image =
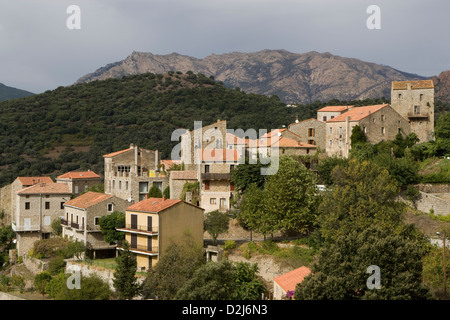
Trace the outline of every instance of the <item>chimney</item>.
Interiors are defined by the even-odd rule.
[[[145,199],[148,199],[148,194],[146,194],[145,197]]]
[[[162,200],[165,201],[165,196],[163,194]]]

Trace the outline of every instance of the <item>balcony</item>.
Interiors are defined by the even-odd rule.
[[[158,248],[156,247],[151,247],[140,245],[133,244],[129,246],[129,250],[132,252],[136,253],[143,254],[151,256],[154,255],[158,255]],[[122,250],[124,250],[123,244],[120,242],[118,242],[117,247],[117,249]]]
[[[231,173],[202,173],[201,175],[201,179],[204,180],[231,180]]]
[[[412,112],[408,112],[408,118],[413,119],[427,119],[429,118],[429,114],[427,113],[420,113]]]
[[[137,225],[125,224],[127,225],[123,228],[119,228],[115,230],[119,231],[130,232],[135,232],[147,234],[152,235],[157,235],[158,233],[158,227],[150,227],[146,225]]]
[[[40,231],[41,229],[40,225],[17,225],[14,223],[12,223],[12,227],[13,231],[17,232],[32,231]]]
[[[61,224],[67,226],[68,226],[68,221],[64,219],[61,219]]]

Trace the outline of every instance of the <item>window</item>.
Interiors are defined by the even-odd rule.
[[[108,212],[112,212],[113,210],[113,204],[112,203],[108,203],[107,206],[107,210]]]
[[[420,94],[419,98],[421,102],[423,99],[423,94]]]
[[[385,115],[381,115],[381,121],[384,122],[385,120]]]
[[[30,209],[30,202],[25,202],[25,209],[28,210]]]
[[[122,187],[122,181],[119,181],[119,191]]]
[[[117,167],[117,171],[120,172],[130,172],[131,168],[131,166],[126,166],[120,165]]]
[[[41,235],[41,239],[50,239],[50,233],[42,233]]]
[[[339,137],[342,138],[343,132],[343,127],[339,127]]]
[[[332,140],[330,138],[329,142],[329,146],[332,147]]]
[[[78,186],[73,187],[75,188],[74,193],[78,193]]]
[[[210,165],[205,165],[205,173],[209,173],[210,171]]]
[[[414,107],[414,114],[420,114],[420,106],[416,105]]]
[[[128,181],[126,181],[126,185],[125,189],[128,190]]]
[[[207,180],[204,182],[205,188],[205,190],[209,190],[210,188],[210,182],[211,181]]]
[[[363,127],[363,132],[366,133],[367,133],[367,128],[365,127]]]
[[[210,204],[216,204],[216,198],[210,198]]]
[[[327,120],[327,116],[323,116],[323,122],[326,122]]]
[[[307,143],[314,145],[315,145],[315,140],[311,139],[307,141],[309,142]]]
[[[385,133],[385,127],[381,127],[381,134],[384,135]]]
[[[50,202],[45,202],[45,209],[48,210],[50,209]]]
[[[88,185],[85,185],[84,190],[84,191],[88,191]]]
[[[143,200],[147,194],[148,194],[149,190],[148,182],[139,182],[139,201]]]
[[[335,116],[331,116],[331,119],[335,118],[333,117]]]
[[[400,99],[402,95],[400,94],[398,94],[398,99]]]
[[[50,217],[51,216],[44,216],[44,224],[45,226],[49,226],[51,222]]]
[[[230,172],[234,170],[235,165],[230,165]]]
[[[235,191],[235,187],[233,182],[230,182],[230,191]]]
[[[331,127],[329,127],[329,134],[332,134],[333,128]]]
[[[29,218],[24,218],[24,230],[30,230],[31,228],[31,219]]]
[[[376,119],[374,118],[372,120],[374,124],[376,121]]]
[[[342,140],[339,140],[339,144],[338,144],[340,148],[342,145]]]
[[[51,196],[49,195],[45,195],[45,198],[49,198]]]
[[[60,202],[60,209],[64,209],[64,202]]]
[[[313,137],[315,136],[315,132],[314,128],[308,128],[308,135],[309,137]]]
[[[99,225],[99,221],[100,217],[94,217],[94,225],[97,226]]]
[[[162,188],[162,181],[154,181],[153,184],[153,186],[157,187],[161,192],[163,191]]]

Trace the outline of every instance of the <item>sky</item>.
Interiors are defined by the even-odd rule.
[[[425,76],[433,76],[450,69],[450,0],[370,0],[140,0],[0,0],[0,83],[35,93],[39,93],[72,84],[81,77],[107,64],[124,59],[134,51],[149,52],[156,54],[169,54],[174,52],[199,58],[203,58],[211,54],[220,54],[234,52],[254,52],[266,49],[283,49],[296,53],[303,53],[312,51],[327,52],[337,55],[390,66],[396,69]],[[379,9],[379,15],[366,9],[375,4]],[[79,7],[79,15],[68,9],[72,4]],[[68,28],[68,20],[70,26],[79,21],[79,29]],[[380,28],[368,28],[367,20]]]

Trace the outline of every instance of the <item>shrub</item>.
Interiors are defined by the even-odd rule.
[[[224,250],[231,250],[236,248],[236,242],[232,240],[226,240],[224,244]]]

